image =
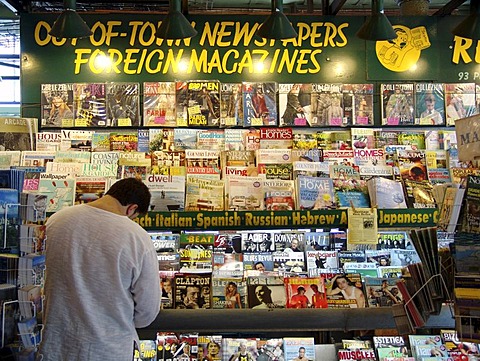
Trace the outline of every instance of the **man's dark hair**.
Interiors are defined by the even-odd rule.
[[[111,196],[118,200],[122,206],[126,206],[130,204],[135,204],[138,206],[137,211],[140,215],[147,213],[149,208],[151,197],[150,192],[148,188],[142,181],[135,178],[126,178],[119,180],[112,185],[106,194]]]

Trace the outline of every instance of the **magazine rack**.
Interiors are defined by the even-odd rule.
[[[21,308],[23,303],[26,307],[31,307],[33,311],[32,314],[32,318],[36,320],[37,314],[36,304],[32,301],[28,301],[12,300],[10,301],[4,301],[2,305],[1,316],[2,323],[1,334],[1,348],[5,347],[5,334],[6,318],[7,308],[12,305],[18,304]],[[37,332],[29,333],[16,333],[20,336],[30,336],[34,341],[34,347],[37,347],[40,343],[42,339],[42,335],[43,325],[38,323],[37,328],[39,328],[40,337],[38,338],[34,337]],[[16,306],[13,314],[13,318],[16,323],[25,319],[21,314],[18,309]],[[42,302],[43,304],[43,297]]]
[[[454,315],[452,307],[451,297],[446,282],[441,274],[437,274],[432,276],[419,288],[411,295],[408,301],[404,302],[401,306],[404,310],[400,311],[394,307],[392,309],[397,330],[401,334],[408,334],[421,327],[415,322],[416,319],[418,323],[417,315],[412,314],[413,312],[409,306],[411,303],[415,304],[415,297],[426,287],[438,277],[440,279],[443,289],[445,293],[442,301],[442,305],[446,305],[449,311],[450,315],[453,321]],[[432,316],[427,313],[425,322]]]

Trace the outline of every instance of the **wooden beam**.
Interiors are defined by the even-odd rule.
[[[463,4],[466,0],[451,0],[442,7],[432,14],[433,15],[438,16],[442,16],[451,15],[453,11]],[[472,0],[470,1],[475,1],[473,0]]]

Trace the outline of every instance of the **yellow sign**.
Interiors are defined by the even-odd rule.
[[[422,26],[411,29],[402,25],[394,25],[393,27],[397,35],[397,38],[387,41],[376,41],[376,53],[379,61],[386,69],[396,72],[403,72],[408,70],[415,66],[421,55],[421,50],[425,49],[431,46],[426,28]]]

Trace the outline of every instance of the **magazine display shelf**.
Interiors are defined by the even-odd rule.
[[[178,309],[162,310],[152,324],[145,328],[138,330],[140,337],[154,337],[157,331],[216,333],[223,333],[239,332],[243,333],[262,332],[285,332],[344,331],[387,329],[395,329],[395,323],[390,306],[381,308],[345,309],[282,309],[260,310],[242,309],[226,310],[218,309],[182,310]],[[424,328],[454,328],[454,320],[450,308],[444,304],[439,315],[430,316]]]
[[[342,309],[277,309],[263,310],[241,309],[226,310],[222,309],[202,309],[196,310],[166,309],[161,311],[154,322],[147,327],[138,330],[141,338],[154,338],[157,331],[172,332],[227,333],[275,333],[345,331],[384,329],[392,329],[396,327],[391,307],[382,308]],[[146,230],[201,230],[205,231],[241,229],[310,228],[326,228],[347,227],[346,208],[335,210],[301,211],[281,211],[273,212],[265,211],[237,212],[233,211],[213,212],[151,212],[137,220]],[[438,209],[396,209],[380,210],[384,224],[379,224],[379,228],[399,228],[426,227],[435,225]],[[449,306],[443,306],[439,315],[431,315],[424,328],[453,328],[454,320]],[[292,221],[278,225],[272,224],[255,227],[243,221],[262,216]],[[218,220],[222,221],[205,227],[205,219],[211,221]],[[227,219],[238,219],[238,224],[228,224]],[[296,224],[293,220],[306,219],[306,223]],[[402,223],[402,214],[408,222]],[[318,220],[315,222],[308,222],[308,218]],[[395,214],[395,222],[389,222]],[[329,219],[333,222],[320,222]],[[415,224],[409,223],[415,218]]]

